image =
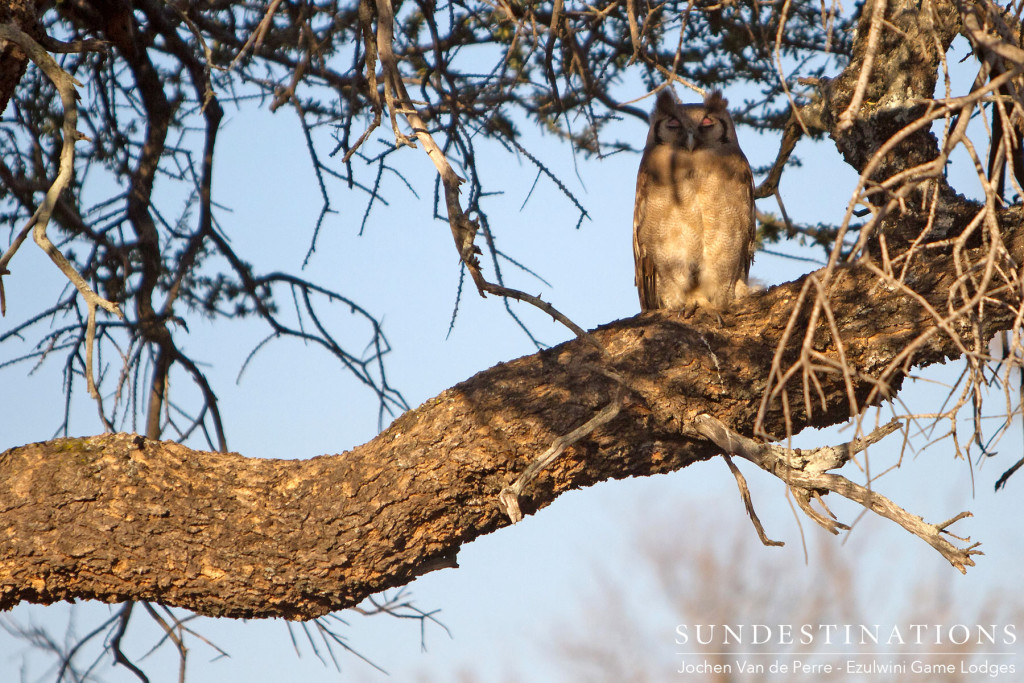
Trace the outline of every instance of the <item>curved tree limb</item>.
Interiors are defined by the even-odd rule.
[[[367,596],[453,562],[460,545],[508,524],[497,497],[542,451],[599,412],[620,383],[600,370],[603,360],[590,343],[579,339],[487,370],[405,414],[374,440],[345,454],[302,460],[262,460],[205,452],[125,434],[58,440],[11,449],[0,455],[0,610],[23,601],[46,603],[64,599],[149,600],[210,615],[307,619],[358,603]],[[773,344],[782,335],[803,283],[797,281],[749,298],[724,316],[724,329],[711,331],[711,315],[646,314],[589,332],[611,353],[613,369],[634,389],[614,419],[575,442],[518,497],[523,513],[531,514],[567,490],[610,479],[672,471],[720,453],[718,445],[693,435],[689,427],[700,414],[713,414],[734,433],[752,436],[761,396],[767,383]],[[924,305],[897,288],[880,288],[870,301],[862,297],[878,280],[872,269],[854,265],[837,268],[828,287],[836,328],[841,331],[855,396],[861,401],[876,388],[873,381],[933,319]],[[847,421],[850,413],[845,380],[839,372],[819,377],[826,401],[811,414],[793,387],[786,412],[778,400],[763,416],[766,429],[777,434]],[[923,253],[911,273],[936,306],[942,306],[956,278],[950,253]],[[923,366],[957,356],[962,349],[946,335],[936,334],[919,350],[914,364]],[[1015,324],[1014,310],[992,304],[984,332],[988,337]],[[1008,237],[1024,234],[1018,209],[1003,215]],[[837,357],[834,343],[823,339],[817,351],[825,357]],[[797,316],[796,332],[803,337],[808,318]],[[805,484],[816,488],[819,475],[810,473]],[[1008,293],[992,292],[993,303]],[[890,382],[898,390],[903,374]]]

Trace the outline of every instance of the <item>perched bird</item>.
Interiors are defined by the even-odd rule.
[[[706,97],[704,103],[681,105],[667,88],[658,96],[638,174],[635,206],[633,240],[637,286],[642,310],[661,309],[681,310],[699,305],[722,311],[735,296],[744,296],[754,248],[755,226],[752,172],[738,144],[734,125],[727,109],[727,102],[717,90]]]

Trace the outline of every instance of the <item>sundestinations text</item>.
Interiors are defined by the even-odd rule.
[[[1011,645],[1017,641],[1015,624],[997,625],[963,624],[945,625],[913,624],[899,625],[837,624],[803,625],[781,624],[774,625],[758,624],[735,625],[693,624],[679,624],[676,628],[676,645],[693,645],[810,645],[816,642],[827,645],[964,645],[969,643],[980,645],[998,644]]]

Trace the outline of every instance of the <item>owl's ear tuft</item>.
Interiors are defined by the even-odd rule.
[[[655,107],[655,112],[670,113],[674,113],[677,105],[676,99],[670,88],[664,88],[658,95]]]
[[[721,91],[717,90],[707,95],[705,99],[705,108],[709,111],[724,112],[727,110],[728,102],[722,95]]]

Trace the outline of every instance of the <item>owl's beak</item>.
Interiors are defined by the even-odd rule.
[[[687,150],[692,152],[694,150],[696,143],[696,138],[694,130],[687,128],[685,135],[685,146]]]

